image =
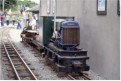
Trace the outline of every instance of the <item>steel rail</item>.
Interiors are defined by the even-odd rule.
[[[11,29],[8,28],[6,28],[2,30],[1,33],[2,33],[1,36],[2,36],[1,39],[2,37],[1,41],[3,45],[8,58],[8,60],[9,60],[13,70],[16,76],[16,79],[19,80],[20,80],[20,78],[16,69],[11,59],[6,47],[4,42],[3,41],[3,36],[6,30],[7,31]]]
[[[88,77],[90,76],[87,76],[87,75],[83,73],[81,76],[77,76],[83,78],[85,80],[92,80]],[[79,80],[77,79],[71,75],[69,74],[66,76],[68,77],[72,80]]]
[[[17,55],[20,59],[26,68],[29,72],[31,77],[31,79],[36,80],[38,80],[34,74],[26,63],[20,55],[19,52],[18,52],[13,44],[9,39],[8,34],[6,35],[7,37],[7,39],[13,48]],[[5,33],[5,30],[9,30],[7,29],[3,30],[2,34],[2,40],[1,40],[4,46],[5,51],[9,60],[12,67],[12,69],[13,69],[17,79],[20,80],[21,80],[19,75],[11,59],[6,47],[4,42],[3,41],[3,36],[4,34],[3,33]]]
[[[83,76],[82,77],[86,80],[92,80],[88,77],[90,76],[87,76],[87,75],[83,73]]]
[[[76,80],[74,77],[69,74],[66,76],[73,80]]]
[[[4,46],[5,51],[9,60],[12,67],[12,69],[13,69],[17,79],[20,80],[20,78],[16,69],[11,59],[6,47],[4,42],[2,40],[2,42]]]
[[[30,73],[34,80],[37,80],[36,76],[34,74],[26,63],[20,55],[18,51],[17,51],[15,47],[9,39],[8,38],[9,41],[16,53],[19,57],[23,63],[24,65]]]

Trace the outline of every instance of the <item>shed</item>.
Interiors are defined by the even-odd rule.
[[[39,13],[39,9],[40,7],[41,6],[37,5],[33,7],[28,10],[26,10],[26,12]]]

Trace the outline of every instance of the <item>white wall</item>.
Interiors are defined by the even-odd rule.
[[[60,16],[75,16],[75,19],[79,22],[80,26],[80,48],[83,48],[87,50],[88,52],[88,56],[90,57],[89,64],[92,70],[107,79],[120,79],[120,41],[119,37],[120,35],[120,18],[117,14],[117,0],[107,0],[107,15],[105,16],[101,16],[97,15],[96,7],[97,3],[96,0],[57,0],[57,15]],[[41,16],[52,15],[53,15],[52,13],[48,14],[47,14],[46,10],[47,4],[46,0],[41,0]]]

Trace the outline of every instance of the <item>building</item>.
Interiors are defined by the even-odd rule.
[[[75,20],[79,22],[80,26],[80,48],[83,48],[87,50],[88,52],[88,56],[90,57],[89,64],[92,70],[100,75],[106,79],[120,79],[120,17],[117,13],[117,0],[107,0],[106,14],[102,15],[98,15],[97,12],[97,0],[56,0],[57,2],[57,13],[56,11],[57,16],[70,16],[75,17]],[[54,10],[54,0],[40,0],[40,16],[41,22],[43,21],[43,17],[46,16],[53,16]]]

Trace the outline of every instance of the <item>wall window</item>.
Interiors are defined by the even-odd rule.
[[[107,13],[107,0],[97,0],[97,14],[100,15],[106,15]]]

